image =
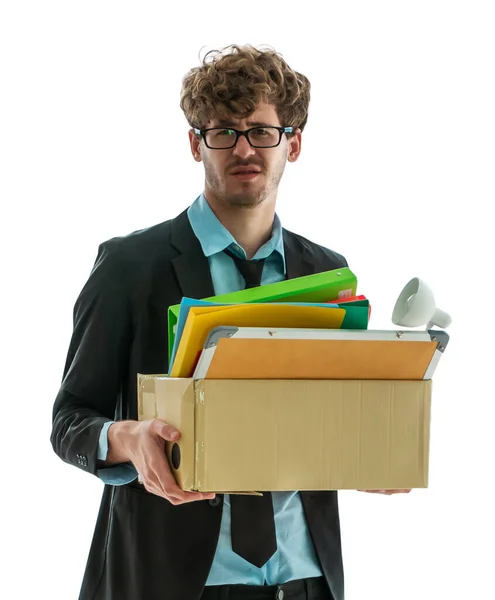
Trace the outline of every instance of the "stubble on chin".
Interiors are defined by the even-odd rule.
[[[204,163],[205,167],[206,181],[211,190],[221,204],[227,207],[249,210],[253,209],[261,205],[277,188],[283,173],[285,166],[283,158],[280,164],[276,170],[276,174],[271,176],[264,170],[262,176],[264,178],[263,185],[256,189],[243,191],[242,188],[232,189],[234,183],[229,181],[227,176],[226,180],[221,180],[212,166],[205,159]],[[250,184],[246,184],[246,188],[250,188]]]
[[[258,206],[264,202],[268,196],[265,190],[258,193],[242,194],[226,194],[224,198],[224,202],[230,206],[238,208],[252,209]]]

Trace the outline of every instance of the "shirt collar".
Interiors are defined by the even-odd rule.
[[[207,258],[228,248],[244,258],[246,258],[245,252],[232,235],[223,225],[218,219],[210,207],[203,192],[189,208],[187,212],[191,226],[201,245],[204,254]],[[258,259],[266,258],[274,252],[278,253],[282,259],[285,273],[285,256],[281,222],[279,218],[275,213],[273,228],[271,237],[257,252],[253,258]]]

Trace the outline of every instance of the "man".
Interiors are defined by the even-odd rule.
[[[293,71],[276,52],[234,46],[193,70],[184,78],[180,104],[190,125],[189,136],[192,156],[205,167],[205,189],[188,210],[174,219],[101,244],[95,266],[75,305],[73,332],[61,387],[53,407],[52,447],[63,460],[99,477],[106,483],[80,595],[80,600],[179,600],[257,598],[344,599],[343,574],[337,493],[333,491],[312,493],[285,492],[268,495],[270,513],[262,528],[266,539],[273,528],[273,545],[261,562],[246,557],[234,537],[234,523],[244,525],[243,537],[252,542],[261,527],[261,517],[235,506],[235,497],[181,491],[173,478],[164,453],[164,440],[173,440],[181,434],[160,420],[137,422],[136,374],[167,372],[167,307],[180,302],[183,296],[202,298],[244,288],[249,282],[243,267],[247,260],[263,265],[261,284],[347,266],[343,256],[283,229],[275,212],[278,187],[286,165],[299,157],[310,97],[310,84],[305,76]]]

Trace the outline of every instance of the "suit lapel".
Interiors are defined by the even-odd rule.
[[[316,266],[311,253],[297,238],[294,234],[284,229],[283,232],[284,247],[287,275],[287,279],[291,279],[309,275],[316,273]]]
[[[172,228],[171,243],[180,254],[171,261],[177,278],[182,296],[197,299],[209,297],[214,295],[214,289],[208,260],[204,255],[199,241],[192,230],[186,210],[174,220]],[[287,278],[291,279],[316,273],[316,266],[311,251],[292,233],[284,229],[283,234],[285,258],[286,262]]]
[[[177,278],[182,296],[196,299],[200,299],[214,295],[214,289],[208,260],[204,255],[202,248],[192,229],[186,210],[175,219],[172,227],[171,242],[179,253],[178,256],[172,259],[172,265]]]

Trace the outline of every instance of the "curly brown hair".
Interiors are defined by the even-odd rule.
[[[227,119],[233,116],[242,119],[253,113],[260,102],[274,105],[282,126],[298,128],[302,131],[307,123],[310,94],[310,83],[307,77],[291,69],[281,55],[272,49],[262,50],[250,45],[232,45],[220,50],[209,51],[204,58],[201,66],[191,69],[183,79],[180,101],[180,105],[190,126],[202,129],[212,118]],[[213,60],[207,60],[211,54]]]

